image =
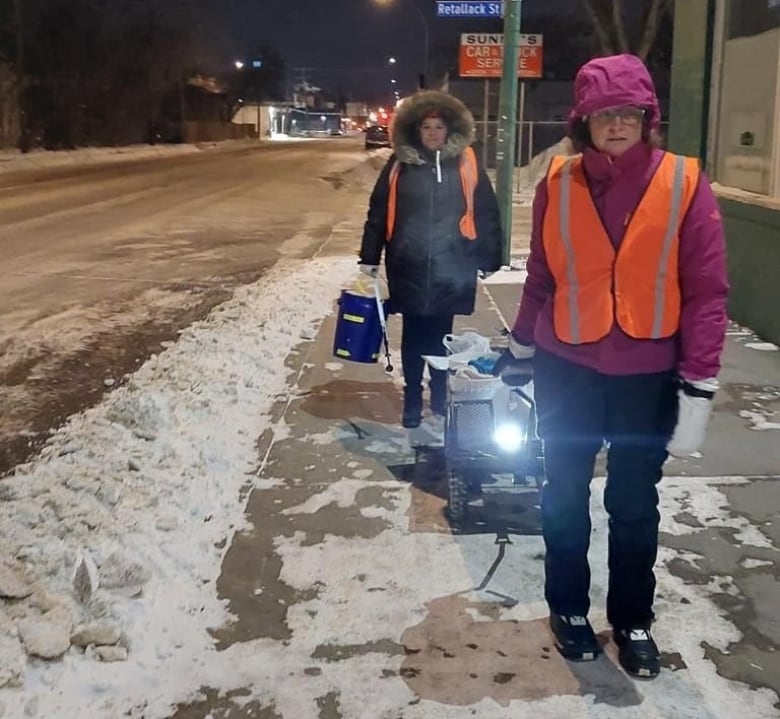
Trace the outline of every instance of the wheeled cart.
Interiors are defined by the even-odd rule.
[[[482,496],[484,484],[493,483],[500,477],[508,478],[510,492],[539,492],[543,483],[544,471],[542,444],[536,433],[536,412],[533,394],[533,383],[530,375],[490,378],[468,382],[451,373],[448,378],[448,396],[444,440],[449,487],[448,502],[448,513],[451,524],[457,528],[467,520],[470,505]]]

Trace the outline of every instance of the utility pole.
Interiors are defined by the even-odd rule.
[[[505,265],[509,265],[511,258],[513,175],[515,167],[518,78],[518,53],[521,11],[521,0],[505,0],[504,7],[503,54],[503,64],[500,88],[499,109],[496,150],[496,193],[498,198],[504,236],[503,261]]]

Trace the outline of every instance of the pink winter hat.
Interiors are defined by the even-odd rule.
[[[656,128],[660,122],[660,109],[653,81],[645,65],[639,57],[628,54],[612,56],[595,58],[582,66],[578,72],[574,82],[575,104],[569,116],[569,133],[581,118],[594,112],[613,107],[633,105],[648,109],[648,120],[650,128]]]

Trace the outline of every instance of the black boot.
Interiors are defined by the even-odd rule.
[[[404,400],[402,420],[403,427],[408,428],[414,428],[419,427],[421,423],[422,407],[422,388],[419,384],[415,386],[406,386],[404,389]]]
[[[660,673],[660,660],[659,651],[648,629],[639,628],[625,630],[613,629],[613,637],[619,648],[618,656],[620,664],[629,675],[639,678],[653,679]]]
[[[447,371],[430,369],[430,379],[429,383],[430,395],[430,407],[433,414],[443,416],[446,414],[447,388]]]
[[[553,613],[548,620],[555,639],[556,648],[564,658],[574,661],[590,661],[596,659],[601,650],[594,632],[587,618],[583,616],[558,615]]]

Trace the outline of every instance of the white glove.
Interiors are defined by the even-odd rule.
[[[678,419],[672,436],[667,446],[668,452],[673,456],[681,458],[688,457],[698,451],[704,440],[707,428],[712,411],[712,401],[718,386],[718,380],[713,378],[708,380],[683,381],[681,386],[678,390]]]
[[[359,264],[359,270],[364,274],[370,277],[376,277],[378,273],[379,267],[378,265]]]
[[[518,360],[527,360],[533,358],[535,353],[535,347],[532,345],[524,345],[520,343],[510,334],[508,348],[513,357]]]

